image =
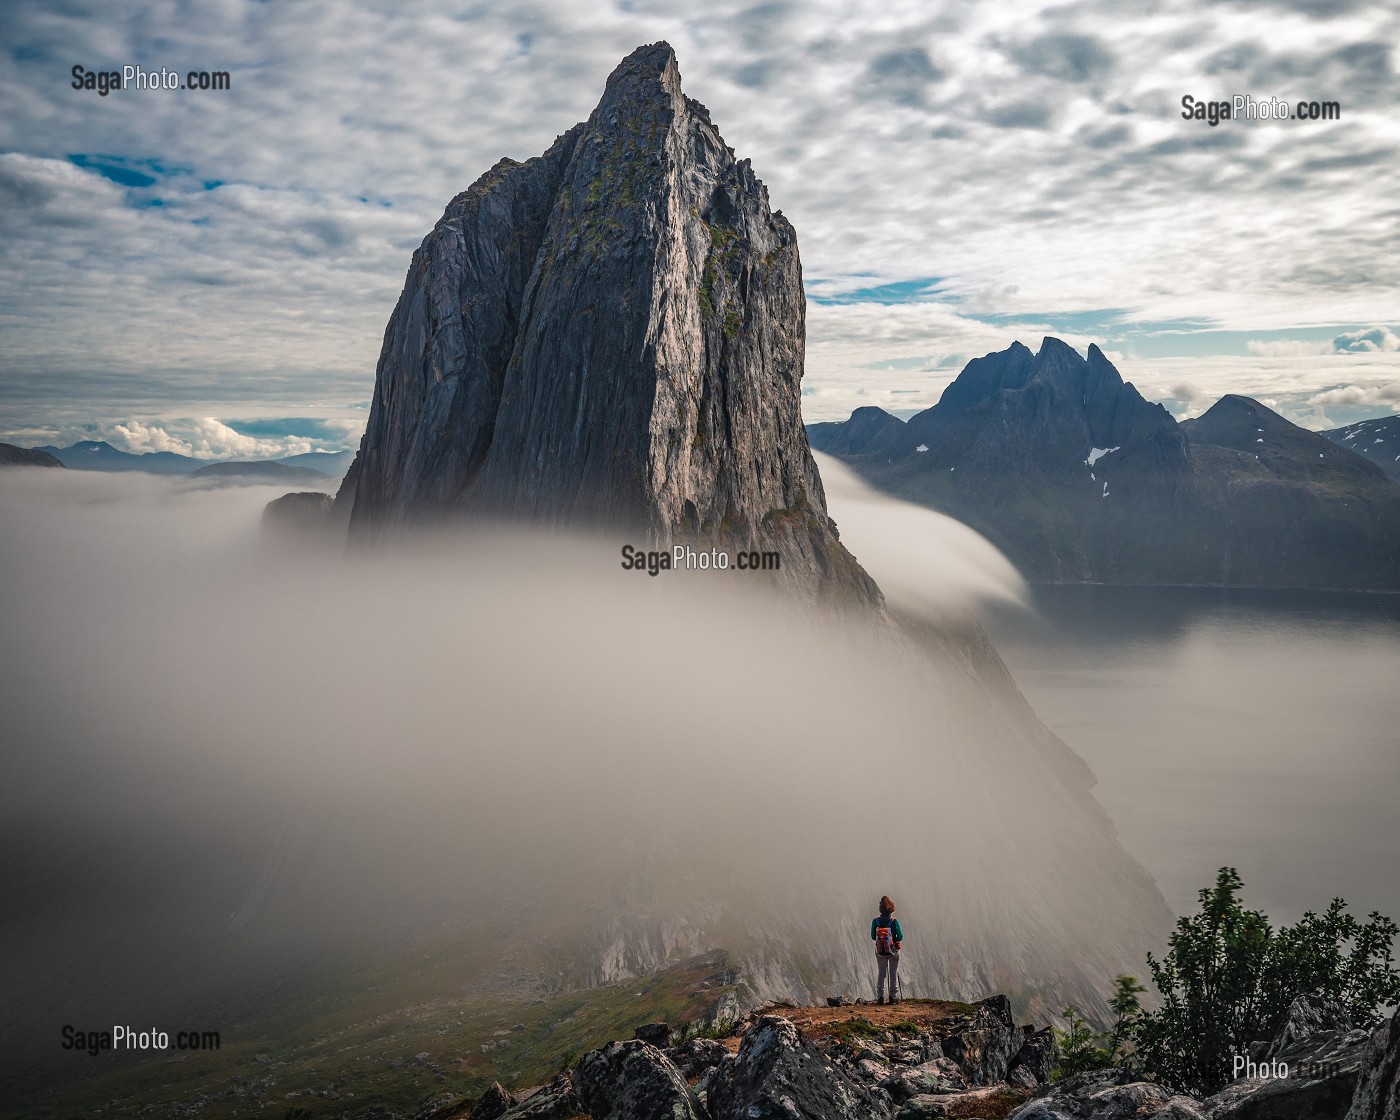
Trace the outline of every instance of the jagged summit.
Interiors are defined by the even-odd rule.
[[[1082,487],[1095,483],[1084,463],[1098,449],[1114,449],[1116,474],[1123,486],[1172,486],[1189,465],[1188,444],[1163,406],[1146,401],[1094,344],[1083,358],[1063,340],[1047,335],[1034,353],[1021,342],[969,362],[935,405],[910,419],[894,444],[892,457],[911,475],[964,472],[992,473],[1024,478],[1054,479]],[[822,433],[820,447],[835,434]]]
[[[674,538],[782,551],[783,579],[808,595],[879,602],[879,591],[836,539],[800,418],[805,306],[795,232],[783,216],[770,210],[765,187],[723,142],[704,107],[684,96],[674,51],[661,42],[636,49],[611,74],[596,110],[540,156],[520,163],[503,159],[451,203],[417,252],[385,335],[369,423],[343,497],[353,504],[352,533],[363,540],[423,518],[488,513],[544,524],[635,527],[664,545]]]
[[[1339,439],[1304,430],[1252,398],[1226,394],[1200,417],[1177,424],[1161,405],[1147,402],[1094,344],[1083,357],[1060,339],[1046,337],[1036,353],[1019,343],[969,362],[936,405],[901,425],[887,414],[810,427],[813,447],[846,457],[875,485],[957,517],[990,537],[1030,580],[1384,589],[1400,587],[1400,491],[1375,462],[1349,450],[1361,440],[1383,449],[1385,432],[1344,431]]]

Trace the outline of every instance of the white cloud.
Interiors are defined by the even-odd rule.
[[[1294,339],[1262,340],[1251,339],[1246,342],[1248,353],[1264,357],[1294,357],[1326,354],[1334,352],[1333,344],[1329,341],[1299,340]]]
[[[1394,49],[1400,17],[1392,5],[1361,5],[1325,21],[1286,7],[1271,9],[1265,41],[1255,9],[1192,1],[1127,19],[1096,2],[761,4],[722,0],[700,17],[678,0],[622,8],[550,2],[419,7],[307,0],[295,5],[170,6],[165,0],[138,0],[118,18],[95,0],[56,6],[21,0],[0,10],[0,34],[11,47],[0,68],[0,427],[11,431],[98,417],[274,414],[367,397],[382,333],[413,249],[449,200],[503,155],[530,157],[591,110],[613,65],[637,44],[667,37],[677,49],[686,84],[798,228],[806,274],[846,291],[882,282],[932,279],[959,311],[813,308],[808,401],[846,407],[858,388],[931,404],[947,379],[942,363],[1037,337],[976,322],[972,313],[1042,318],[1116,307],[1130,323],[1194,319],[1246,333],[1386,322],[1400,278],[1388,165],[1396,162]],[[1316,96],[1320,89],[1347,89],[1342,122],[1209,127],[1180,119],[1180,95]],[[234,87],[225,94],[87,94],[67,88],[72,62],[229,69]],[[154,186],[129,189],[67,161],[68,153],[113,153],[150,173]],[[1231,365],[1246,385],[1257,361],[1310,356],[1270,342]],[[931,369],[875,384],[866,366],[916,357]],[[1352,351],[1394,352],[1394,334],[1380,327],[1346,345]],[[1314,391],[1338,382],[1293,370]]]
[[[1345,333],[1334,339],[1332,345],[1336,351],[1346,353],[1391,352],[1400,350],[1400,338],[1387,326],[1376,326],[1364,331]]]

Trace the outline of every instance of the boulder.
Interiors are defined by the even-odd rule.
[[[834,1063],[788,1021],[778,1016],[764,1016],[746,1033],[735,1060],[719,1066],[707,1087],[707,1099],[712,1120],[887,1120],[892,1116],[888,1095],[861,1082],[855,1075]]]
[[[960,1092],[969,1088],[959,1065],[949,1058],[936,1058],[916,1066],[897,1070],[879,1082],[881,1088],[888,1092],[895,1102],[905,1102],[916,1096]]]
[[[729,1053],[721,1043],[711,1039],[697,1037],[667,1051],[665,1056],[689,1079],[697,1078],[706,1071],[719,1065]]]
[[[568,1074],[561,1074],[552,1081],[526,1095],[522,1093],[517,1099],[518,1103],[501,1115],[501,1120],[570,1120],[584,1112]]]
[[[1187,1096],[1175,1095],[1169,1090],[1154,1083],[1137,1080],[1138,1074],[1125,1069],[1109,1069],[1082,1073],[1045,1088],[1010,1114],[1009,1120],[1141,1120],[1156,1116],[1164,1120],[1205,1120],[1206,1115],[1197,1101]]]
[[[705,1120],[705,1111],[682,1073],[659,1049],[644,1041],[636,1039],[623,1042],[613,1042],[584,1056],[574,1072],[574,1085],[578,1101],[594,1120]]]
[[[1057,1066],[1057,1054],[1053,1033],[1048,1027],[1036,1032],[1028,1025],[1022,1028],[1022,1042],[1008,1066],[1007,1083],[1032,1088],[1049,1083],[1052,1074]]]
[[[1400,1015],[1387,1020],[1374,1030],[1366,1047],[1356,1089],[1347,1120],[1400,1120]]]
[[[1307,994],[1296,997],[1290,1005],[1286,1021],[1263,1055],[1267,1059],[1272,1059],[1307,1039],[1324,1031],[1350,1031],[1353,1025],[1340,1005],[1315,994]]]
[[[977,1011],[968,1024],[942,1040],[943,1053],[958,1063],[969,1084],[988,1085],[1005,1080],[1012,1057],[1019,1048],[1022,1035],[1015,1025],[1009,1000],[1002,994],[982,1001],[976,1005]]]
[[[671,1046],[673,1041],[673,1033],[670,1025],[664,1022],[657,1022],[636,1027],[634,1031],[634,1037],[660,1049],[665,1049]]]
[[[515,1097],[498,1083],[493,1083],[471,1111],[468,1120],[500,1120],[516,1103]]]
[[[1336,1006],[1306,995],[1294,1001],[1285,1024],[1266,1050],[1260,1075],[1240,1077],[1203,1103],[1212,1120],[1291,1120],[1298,1118],[1341,1120],[1347,1114],[1358,1084],[1369,1041],[1366,1032],[1347,1029],[1348,1021]],[[1286,1075],[1278,1075],[1286,1065]]]

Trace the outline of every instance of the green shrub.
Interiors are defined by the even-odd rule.
[[[1232,1056],[1245,1053],[1251,1042],[1272,1038],[1284,1024],[1291,1001],[1312,992],[1339,1003],[1357,1027],[1366,1028],[1380,1021],[1384,1009],[1400,1000],[1400,976],[1393,966],[1392,943],[1398,928],[1392,920],[1373,911],[1364,924],[1345,912],[1347,904],[1336,898],[1321,916],[1309,911],[1297,925],[1274,931],[1263,913],[1244,909],[1237,895],[1243,885],[1235,868],[1221,868],[1214,888],[1200,891],[1200,913],[1179,919],[1167,953],[1160,962],[1150,955],[1147,962],[1162,1003],[1157,1011],[1141,1013],[1129,1030],[1141,1067],[1172,1088],[1208,1095],[1229,1081]]]

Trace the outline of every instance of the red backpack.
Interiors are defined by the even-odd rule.
[[[887,917],[878,918],[875,933],[876,950],[878,955],[885,956],[891,956],[895,954],[891,924],[891,920]],[[877,924],[883,921],[883,925]]]

